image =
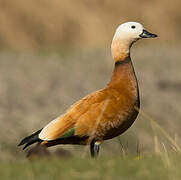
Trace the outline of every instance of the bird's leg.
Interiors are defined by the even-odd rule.
[[[94,149],[95,141],[93,139],[90,144],[90,149],[91,157],[94,158],[95,156]]]
[[[92,159],[93,158],[97,158],[99,151],[99,147],[101,143],[102,142],[98,141],[92,140],[90,144],[90,150]]]

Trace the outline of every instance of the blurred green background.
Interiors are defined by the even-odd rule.
[[[181,64],[181,34],[181,0],[155,0],[150,1],[140,0],[113,0],[60,0],[41,0],[21,1],[23,0],[6,1],[0,0],[0,120],[1,127],[0,136],[0,160],[23,160],[26,156],[17,145],[22,137],[28,135],[42,127],[65,111],[68,107],[76,101],[89,93],[105,86],[110,78],[114,65],[111,55],[110,46],[114,32],[118,25],[127,21],[137,21],[143,24],[148,31],[158,34],[158,39],[151,39],[141,40],[133,46],[131,53],[139,83],[141,96],[141,108],[168,133],[179,146],[181,143],[180,139],[181,135],[180,127],[181,113],[181,74],[180,70]],[[136,156],[139,154],[164,152],[166,151],[173,152],[173,146],[161,132],[158,128],[151,124],[149,120],[140,114],[133,126],[123,135],[119,138],[105,142],[102,146],[100,156],[105,157],[121,157],[126,154]],[[74,157],[87,157],[89,152],[87,148],[74,146],[57,146],[48,150],[48,153],[55,154],[60,151],[56,156],[64,156],[65,152]]]

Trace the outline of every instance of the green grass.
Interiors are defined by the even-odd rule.
[[[108,180],[112,179],[117,180],[117,179],[130,180],[139,180],[143,179],[150,180],[176,180],[181,178],[181,155],[173,155],[163,154],[161,155],[146,155],[140,158],[135,157],[131,156],[121,157],[99,157],[96,161],[89,158],[81,158],[57,159],[48,159],[32,161],[4,162],[0,162],[0,174],[2,180],[37,180],[49,180],[70,179],[75,179],[79,180],[84,179],[88,180],[101,179]]]

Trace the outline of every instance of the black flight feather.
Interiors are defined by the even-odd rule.
[[[37,142],[41,142],[43,140],[40,140],[38,136],[39,134],[42,130],[41,128],[40,130],[27,137],[26,137],[17,145],[20,146],[21,146],[25,144],[25,147],[24,145],[23,150],[29,146],[30,145]]]

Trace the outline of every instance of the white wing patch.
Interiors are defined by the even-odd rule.
[[[55,129],[57,124],[59,124],[61,120],[61,117],[64,115],[62,115],[53,120],[44,127],[39,135],[39,137],[41,140],[50,141],[48,140],[53,140],[51,135],[53,135],[54,134],[53,129]]]

